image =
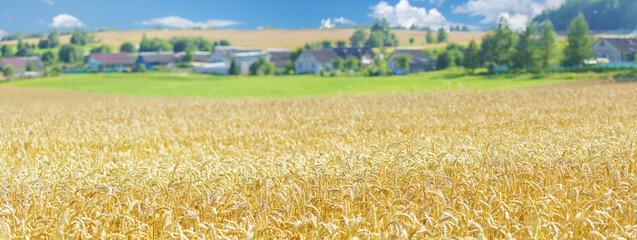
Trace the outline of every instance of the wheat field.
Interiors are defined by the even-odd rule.
[[[637,239],[637,84],[585,84],[482,92],[460,91],[399,95],[370,95],[275,99],[224,99],[115,96],[2,87],[0,93],[0,239],[11,239],[415,239],[430,238],[605,239]]]

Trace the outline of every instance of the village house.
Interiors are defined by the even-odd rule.
[[[435,64],[436,60],[432,58],[421,50],[420,48],[397,48],[389,57],[387,63],[387,68],[395,74],[401,74],[416,73],[426,71],[431,71],[435,70]],[[411,61],[409,65],[409,71],[408,73],[399,67],[398,63],[395,59],[395,57],[404,54],[411,55]]]
[[[89,57],[86,65],[90,72],[123,72],[135,66],[135,61],[130,57],[128,53],[92,53]]]
[[[345,60],[350,59],[348,58],[354,57],[358,59],[361,63],[364,66],[373,64],[374,60],[374,54],[371,48],[369,47],[340,47],[334,49],[339,57],[343,58]]]
[[[636,39],[625,37],[627,38],[600,38],[594,43],[592,47],[596,58],[604,59],[608,59],[608,62],[612,63],[631,62],[635,62],[635,54],[637,54],[637,41]]]
[[[16,77],[36,77],[42,75],[36,72],[45,70],[45,67],[40,58],[41,57],[19,57],[17,58],[4,58],[0,59],[0,70],[3,70],[5,66],[10,65],[14,67],[14,73]],[[27,71],[29,64],[35,69],[30,69],[33,71]]]
[[[175,67],[178,63],[178,59],[175,53],[171,52],[140,52],[138,56],[136,63],[140,68],[142,64],[147,69],[151,69],[155,66],[165,66],[169,68]]]
[[[204,73],[222,75],[228,75],[233,60],[234,60],[240,75],[245,75],[249,74],[249,69],[252,64],[260,58],[264,58],[269,62],[269,55],[257,48],[239,48],[232,46],[216,46],[210,58],[210,63],[198,64],[195,69],[197,73]]]
[[[291,60],[289,56],[290,52],[288,49],[283,48],[279,48],[277,49],[267,49],[266,51],[269,57],[271,63],[275,64],[277,70],[280,71],[284,71],[286,66],[286,63]]]
[[[295,68],[295,74],[319,74],[323,70],[328,70],[332,68],[332,61],[339,56],[333,48],[325,48],[323,49],[310,49],[306,50],[300,55],[296,61]]]

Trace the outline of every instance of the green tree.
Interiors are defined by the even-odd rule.
[[[567,30],[567,40],[568,44],[564,51],[565,58],[563,64],[565,66],[573,67],[582,65],[584,60],[593,56],[591,47],[592,43],[591,37],[589,35],[589,27],[585,19],[583,14],[580,13],[579,16],[572,21]]]
[[[384,41],[382,32],[372,32],[369,38],[366,42],[365,45],[369,47],[379,47],[383,46]]]
[[[435,63],[436,67],[437,70],[441,70],[453,67],[455,66],[455,58],[452,56],[454,55],[449,52],[451,51],[446,51],[438,56]]]
[[[338,40],[336,44],[338,48],[339,47],[346,47],[347,45],[347,41],[343,40]]]
[[[10,79],[14,76],[15,72],[15,71],[14,67],[10,64],[9,64],[3,67],[3,75],[9,79]]]
[[[366,30],[362,28],[358,28],[350,38],[350,45],[353,47],[359,47],[363,45],[365,43],[367,35],[368,35]]]
[[[229,75],[239,75],[239,70],[235,59],[233,58],[230,65],[229,71]]]
[[[414,37],[410,37],[409,40],[410,45],[413,45],[415,41],[415,38]]]
[[[519,69],[530,69],[538,67],[537,41],[536,34],[537,29],[533,23],[529,23],[526,28],[523,32],[519,33],[517,43],[515,47],[515,52],[512,59],[513,63],[513,67]]]
[[[49,33],[47,41],[48,43],[48,48],[55,48],[59,46],[60,46],[59,32],[58,34],[57,30],[54,30]]]
[[[358,70],[361,66],[361,64],[357,57],[349,57],[345,62],[344,64],[344,68],[348,70],[354,70],[354,71]]]
[[[469,32],[470,30],[470,28],[466,25],[465,24],[462,28],[462,31],[465,32]]]
[[[550,20],[545,23],[542,29],[542,35],[539,41],[539,53],[540,63],[543,69],[548,69],[551,65],[551,61],[555,56],[555,48],[556,34],[554,30],[552,22]]]
[[[105,45],[101,45],[103,46],[97,47],[92,48],[90,52],[93,53],[111,53],[112,51],[112,50],[109,46]]]
[[[470,70],[471,74],[475,74],[475,69],[478,67],[480,58],[479,54],[479,50],[476,42],[473,38],[469,44],[469,45],[464,54],[464,61],[463,63],[464,67]]]
[[[186,51],[185,55],[182,57],[181,61],[185,63],[192,63],[190,62],[194,61],[195,57],[193,53],[193,51]]]
[[[0,50],[2,53],[2,57],[8,58],[9,57],[14,57],[16,53],[15,47],[7,45],[3,45],[0,49]]]
[[[70,39],[71,44],[79,45],[83,46],[91,42],[93,40],[92,39],[87,32],[79,30],[80,29],[75,29],[72,34],[71,41]]]
[[[166,51],[170,51],[174,50],[172,45],[169,41],[161,39],[156,37],[152,39],[148,39],[144,33],[144,35],[140,44],[139,52],[147,52]]]
[[[295,68],[295,66],[293,62],[291,61],[286,61],[285,66],[285,74],[289,74],[290,75],[294,74]]]
[[[410,62],[411,64],[412,55],[408,54],[403,54],[392,57],[395,62],[396,60],[397,67],[407,73],[410,71]]]
[[[440,43],[446,42],[450,39],[449,38],[448,34],[444,28],[440,28],[438,31],[438,36],[437,41]]]
[[[49,47],[49,43],[47,39],[40,39],[38,43],[38,48],[41,49],[45,49]]]
[[[38,70],[33,63],[34,62],[30,62],[30,60],[27,64],[26,69],[26,71],[30,72],[37,71],[38,71]]]
[[[290,51],[289,56],[289,57],[292,62],[296,62],[296,61],[301,54],[302,54],[305,49],[300,47],[293,51]]]
[[[66,45],[62,45],[59,51],[58,55],[58,59],[63,62],[67,63],[72,64],[79,62],[79,63],[83,62],[83,53],[82,49],[75,45],[69,44],[64,44]]]
[[[120,47],[120,52],[133,53],[137,52],[136,48],[134,44],[130,42],[124,42]]]
[[[332,60],[332,66],[333,70],[342,70],[344,67],[344,59],[340,57],[336,57],[336,58]]]
[[[333,44],[331,40],[324,40],[320,43],[322,44],[322,48],[329,48],[333,47]]]
[[[500,18],[499,22],[494,32],[488,34],[483,38],[481,50],[481,54],[484,64],[488,66],[491,71],[496,66],[510,66],[511,64],[510,60],[513,46],[515,45],[515,34],[509,27],[508,23],[505,18]]]
[[[436,38],[434,34],[433,30],[429,29],[427,32],[426,37],[426,41],[429,45],[430,44],[436,43]]]
[[[55,55],[52,50],[51,52],[50,50],[43,53],[41,58],[44,63],[48,65],[51,65],[56,62],[54,61],[56,60]]]

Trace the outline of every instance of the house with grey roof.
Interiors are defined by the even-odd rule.
[[[167,52],[140,52],[136,62],[137,66],[144,65],[146,69],[151,69],[155,66],[165,66],[169,68],[175,67],[178,63],[178,59],[175,53],[171,51]]]
[[[345,60],[349,58],[354,57],[358,59],[362,65],[369,65],[373,64],[375,55],[370,47],[337,47],[339,48],[334,48],[334,49],[339,57],[343,58]]]
[[[289,49],[284,48],[281,48],[277,49],[267,49],[266,52],[268,55],[271,63],[275,64],[277,71],[281,71],[285,70],[286,64],[290,59],[290,55],[289,57],[290,52]]]
[[[387,68],[395,74],[401,74],[416,73],[426,71],[431,71],[435,70],[435,64],[436,60],[432,58],[419,48],[397,48],[389,57],[387,63]],[[400,68],[398,63],[394,57],[405,54],[412,56],[411,57],[411,61],[409,65],[409,72],[405,72],[404,70]]]
[[[631,62],[635,62],[635,54],[637,54],[637,39],[625,37],[626,38],[608,38],[604,37],[599,39],[593,44],[592,48],[594,52],[596,58],[607,59],[610,63]]]
[[[232,46],[216,46],[211,54],[209,63],[201,64],[196,64],[195,69],[197,73],[205,73],[221,75],[228,75],[233,60],[235,61],[240,75],[245,75],[249,74],[250,66],[260,58],[264,58],[269,62],[269,55],[258,48],[240,48]]]
[[[319,74],[323,70],[328,70],[332,68],[332,60],[338,57],[337,52],[332,48],[326,48],[322,49],[308,49],[303,52],[297,59],[295,63],[295,74]]]

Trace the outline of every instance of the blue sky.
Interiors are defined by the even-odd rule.
[[[241,30],[255,29],[266,26],[282,29],[315,28],[323,27],[328,28],[344,24],[368,24],[381,17],[389,19],[391,24],[407,26],[416,25],[439,27],[455,24],[467,24],[477,31],[492,26],[499,16],[504,16],[515,26],[522,26],[535,15],[548,8],[558,6],[565,0],[378,0],[323,0],[319,1],[299,0],[164,0],[4,0],[0,9],[0,34],[16,32],[45,32],[53,27],[64,28],[80,27],[89,30],[100,28],[133,29],[147,29],[159,25],[187,28],[195,26],[229,28]]]

